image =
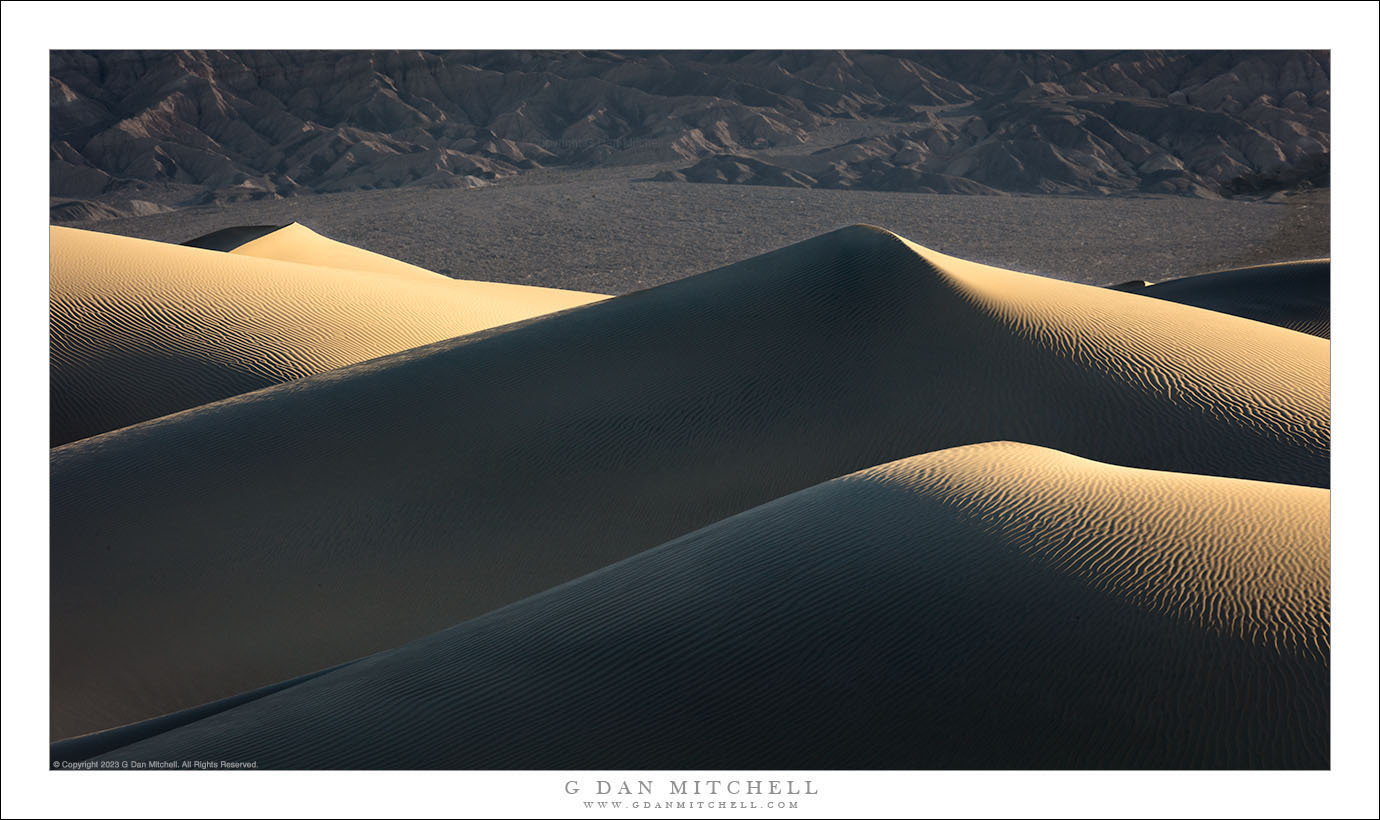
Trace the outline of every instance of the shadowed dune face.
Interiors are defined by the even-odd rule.
[[[964,447],[888,463],[779,499],[502,610],[109,753],[107,759],[253,759],[264,767],[539,768],[1319,768],[1328,766],[1328,492],[1321,489],[1114,467],[1035,447],[1004,442]]]
[[[1244,317],[1324,338],[1330,338],[1330,260],[1308,260],[1242,268],[1166,281],[1137,291],[1143,295]]]
[[[933,450],[998,439],[1028,442],[1113,464],[1317,486],[1328,483],[1328,342],[1259,323],[1167,302],[987,268],[928,251],[878,229],[854,227],[693,278],[509,328],[457,339],[272,388],[58,448],[52,460],[53,735],[63,738],[193,706],[385,649],[494,609],[772,499],[859,469]]]
[[[286,225],[241,225],[214,231],[180,243],[185,246],[210,250],[224,251],[228,252],[246,243],[287,227]]]
[[[65,228],[51,228],[51,444],[58,445],[239,394],[463,334],[598,300],[601,296],[485,282],[458,282],[364,250],[350,249],[294,224],[248,244],[273,253],[224,253]],[[284,261],[256,258],[277,253]]]

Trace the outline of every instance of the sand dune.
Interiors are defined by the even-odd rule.
[[[441,340],[602,299],[597,295],[484,282],[460,282],[323,238],[300,226],[292,225],[262,237],[233,254],[64,228],[51,228],[51,316],[52,444],[61,444],[256,389]],[[274,254],[291,261],[255,258],[253,246]],[[351,262],[350,269],[328,266],[334,262]],[[320,259],[313,265],[292,263]]]
[[[59,739],[186,708],[380,651],[494,609],[767,501],[865,467],[942,448],[1001,439],[1029,442],[1112,464],[1318,486],[1328,481],[1328,342],[1260,323],[1158,300],[999,270],[934,253],[877,228],[846,229],[703,275],[512,327],[448,341],[275,387],[58,448],[52,459],[52,732]]]
[[[228,252],[234,254],[329,267],[366,271],[393,277],[411,277],[427,281],[441,280],[450,281],[449,277],[361,248],[336,241],[320,235],[300,224],[294,223],[280,229],[238,245]],[[490,291],[495,298],[501,298],[499,294],[532,292],[545,295],[567,294],[573,299],[592,296],[568,291],[553,291],[549,294],[541,290],[488,282],[466,281],[464,287],[480,291]]]
[[[772,502],[505,609],[122,748],[105,758],[252,760],[264,767],[705,769],[1154,767],[1325,768],[1329,758],[1328,492],[1321,489],[1114,467],[1041,448],[1002,442],[958,448],[886,464]]]
[[[1330,260],[1321,259],[1249,267],[1193,276],[1163,282],[1135,291],[1143,295],[1231,314],[1325,338],[1330,338]]]
[[[239,246],[273,232],[283,229],[287,225],[241,225],[217,230],[180,243],[186,246],[227,252]]]

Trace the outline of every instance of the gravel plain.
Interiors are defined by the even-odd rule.
[[[175,243],[233,225],[301,223],[327,236],[456,277],[622,294],[713,269],[853,223],[876,224],[943,253],[1027,272],[1098,285],[1137,279],[1156,281],[1237,266],[1329,255],[1329,190],[1323,189],[1263,200],[1206,200],[1178,197],[964,196],[649,181],[663,164],[583,170],[545,169],[478,189],[396,189],[307,196],[189,208],[148,216],[72,223],[68,226]]]

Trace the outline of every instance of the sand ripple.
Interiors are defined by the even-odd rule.
[[[1022,441],[1113,465],[1319,487],[1328,485],[1328,341],[1261,323],[1142,296],[1018,274],[946,257],[873,227],[853,227],[706,274],[517,325],[450,340],[287,383],[56,448],[52,460],[53,735],[65,737],[183,709],[385,650],[534,594],[766,502],[857,470],[931,451],[994,440]],[[1122,556],[1123,533],[1082,530],[1021,559],[1176,627],[1273,654],[1322,651],[1315,621],[1286,626],[1265,595],[1224,602],[1206,594],[1213,578],[1244,584],[1224,561],[1201,568],[1154,563]],[[210,278],[259,270],[269,279],[286,264],[201,251]],[[1144,538],[1175,521],[1129,510],[1125,538]],[[1235,515],[1243,552],[1270,532]],[[302,340],[303,355],[319,355],[318,339]]]
[[[605,298],[597,295],[485,282],[460,282],[358,249],[348,249],[295,224],[227,253],[57,227],[51,228],[51,444],[58,445],[232,396],[418,346]],[[263,256],[277,253],[285,262],[250,254],[255,246]]]
[[[109,751],[105,759],[252,759],[267,767],[806,769],[829,768],[1315,768],[1328,766],[1328,492],[1320,489],[1114,467],[1027,445],[993,442],[923,455],[869,469],[777,500],[505,609],[148,739]]]

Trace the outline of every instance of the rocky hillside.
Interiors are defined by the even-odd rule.
[[[661,163],[663,179],[736,183],[937,192],[1166,193],[1211,197],[1326,182],[1329,139],[1329,60],[1326,52],[908,53],[782,52],[615,53],[605,52],[54,52],[50,56],[51,191],[55,218],[142,208],[375,188],[483,186],[539,167]]]

